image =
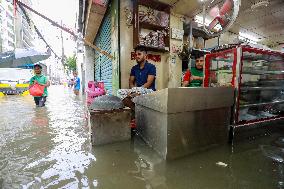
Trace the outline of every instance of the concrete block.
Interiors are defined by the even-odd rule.
[[[130,121],[131,119],[131,110],[129,109],[121,109],[123,110],[102,111],[98,112],[90,111],[90,121],[92,134],[91,136],[92,144],[95,145],[100,145],[113,143],[123,141],[129,140],[131,137]]]
[[[228,141],[228,134],[231,111],[231,107],[233,103],[233,88],[190,88],[166,89],[146,95],[136,97],[135,102],[135,108],[136,122],[139,135],[143,138],[145,142],[149,145],[165,159],[176,159],[201,150],[206,149],[219,144],[226,144]]]

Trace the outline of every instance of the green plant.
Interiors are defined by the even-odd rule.
[[[68,71],[73,72],[71,71],[76,71],[76,59],[75,55],[72,56],[67,58],[65,63],[64,66]]]

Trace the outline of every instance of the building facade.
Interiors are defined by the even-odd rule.
[[[16,39],[15,32],[15,21],[13,7],[13,2],[12,0],[8,1],[9,0],[0,0],[0,51],[3,52],[7,51],[12,50],[15,48],[15,43]]]
[[[34,34],[30,27],[22,11],[18,8],[17,9],[16,14],[14,14],[14,9],[13,0],[0,0],[0,52],[3,52],[13,50],[16,48],[26,48],[31,47],[33,46]],[[21,1],[29,6],[33,5],[32,4],[31,0],[30,0]]]
[[[27,20],[26,20],[25,16],[20,8],[18,8],[17,11],[17,13],[15,17],[15,25],[16,43],[16,48],[28,48],[34,46],[33,42],[34,40],[34,32],[29,25]],[[21,1],[29,6],[32,6],[32,2],[30,0]],[[31,15],[29,13],[29,11],[26,11],[26,12],[31,19]]]

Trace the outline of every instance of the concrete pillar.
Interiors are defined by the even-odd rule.
[[[94,50],[90,47],[89,46],[85,46],[85,50],[84,65],[84,71],[85,75],[84,77],[85,83],[85,87],[86,89],[89,81],[94,81],[95,76],[94,75],[94,67],[95,61],[94,63],[95,55]]]
[[[182,65],[182,60],[178,57],[178,53],[174,51],[175,48],[179,48],[182,49],[182,47],[183,41],[170,38],[170,47],[171,45],[170,51],[170,55],[168,59],[168,86],[166,87],[171,88],[181,87]],[[171,28],[174,28],[182,30],[183,28],[183,23],[181,17],[183,16],[175,14],[177,15],[171,15],[170,18],[170,22]]]

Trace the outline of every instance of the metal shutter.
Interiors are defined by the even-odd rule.
[[[95,77],[96,81],[103,81],[106,89],[109,94],[112,94],[112,60],[108,57],[97,52],[96,51],[95,58]],[[111,54],[111,16],[109,11],[104,19],[95,42],[96,45],[103,50]]]

